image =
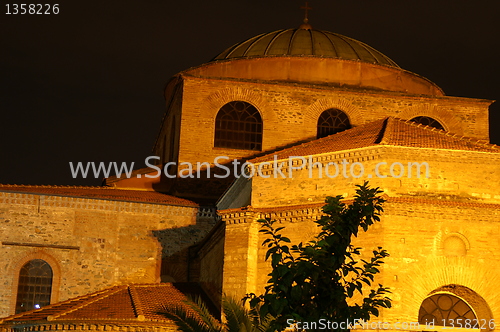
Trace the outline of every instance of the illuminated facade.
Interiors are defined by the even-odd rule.
[[[260,35],[232,46],[208,63],[183,71],[171,79],[165,90],[166,112],[153,150],[165,171],[185,175],[185,165],[203,163],[204,179],[162,176],[146,179],[153,169],[137,170],[131,179],[109,178],[106,188],[1,187],[3,219],[13,221],[4,225],[1,262],[10,272],[1,278],[6,287],[1,309],[4,316],[14,313],[21,283],[20,271],[27,262],[45,262],[53,268],[52,291],[58,301],[127,282],[195,281],[216,304],[223,292],[239,296],[263,291],[269,269],[256,220],[270,216],[284,224],[286,234],[294,242],[307,241],[316,231],[311,221],[320,216],[325,196],[341,194],[352,199],[356,185],[367,180],[384,191],[387,200],[382,220],[355,242],[367,250],[381,246],[391,254],[382,268],[379,281],[392,289],[393,308],[382,312],[380,320],[391,323],[440,321],[457,323],[458,319],[483,320],[491,331],[490,321],[500,316],[500,294],[496,291],[500,273],[500,152],[500,148],[489,143],[488,107],[492,101],[446,96],[438,86],[427,79],[399,67],[394,61],[366,44],[341,35],[314,29],[305,22],[300,28],[280,30]],[[213,177],[217,158],[228,163],[234,159],[250,161],[261,171],[252,178],[222,179]],[[346,173],[331,168],[335,165],[347,164]],[[221,220],[214,214],[215,203]]]

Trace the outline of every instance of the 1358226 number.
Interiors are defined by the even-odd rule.
[[[471,319],[457,318],[452,320],[442,320],[442,325],[444,329],[462,328],[475,329],[488,330],[492,330],[496,328],[494,319],[486,320],[488,319]]]
[[[59,4],[6,4],[6,14],[11,15],[26,15],[24,14],[33,15],[42,15],[55,14],[59,14],[60,10],[59,8]]]

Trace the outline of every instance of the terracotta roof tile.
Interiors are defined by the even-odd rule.
[[[0,322],[4,324],[32,321],[128,321],[171,322],[163,313],[168,309],[178,306],[183,307],[190,311],[189,306],[185,303],[187,296],[177,288],[190,290],[194,293],[200,293],[197,285],[187,285],[182,282],[179,286],[171,283],[164,283],[160,284],[144,284],[116,286],[97,292],[51,305],[35,310],[3,318]]]
[[[309,156],[338,151],[343,151],[372,146],[399,146],[444,149],[487,152],[500,153],[500,147],[478,139],[470,138],[459,136],[427,126],[415,123],[411,121],[390,117],[382,119],[322,138],[288,148],[250,160],[250,162],[255,163],[267,161],[273,161],[275,154],[278,160],[286,159],[292,156]]]
[[[116,189],[109,187],[94,187],[72,186],[41,186],[19,185],[6,185],[0,184],[0,192],[6,192],[27,193],[40,195],[61,196],[77,197],[94,199],[98,199],[122,201],[161,204],[187,206],[198,206],[195,202],[154,191],[125,190],[121,189]]]
[[[336,151],[347,150],[375,145],[377,142],[382,131],[385,126],[386,119],[376,121],[332,135],[312,141],[298,145],[270,154],[250,160],[250,162],[255,163],[272,160],[276,154],[278,159],[286,159],[292,156],[303,156],[314,155]]]
[[[467,151],[500,152],[500,147],[482,140],[461,136],[431,127],[415,123],[409,120],[404,120],[393,118],[388,118],[386,129],[380,144],[399,146],[416,147],[442,149],[460,150]]]

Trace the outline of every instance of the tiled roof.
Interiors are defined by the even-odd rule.
[[[42,186],[20,185],[8,185],[0,184],[0,192],[10,192],[60,196],[80,197],[85,198],[111,200],[133,202],[149,203],[186,206],[198,206],[196,203],[189,200],[153,191],[127,190],[119,189],[115,189],[111,187],[95,187],[73,186]]]
[[[338,151],[343,151],[372,146],[399,146],[472,151],[491,152],[496,153],[500,152],[500,147],[481,140],[456,135],[431,127],[415,123],[411,121],[388,117],[332,135],[288,148],[280,151],[252,159],[250,162],[255,163],[273,160],[276,154],[278,160],[286,159],[292,156],[309,156]]]
[[[212,176],[211,178],[177,178],[173,179],[173,185],[169,192],[170,193],[196,202],[201,205],[213,205],[227,189],[229,185],[233,182],[234,178],[232,175],[224,178],[216,178]]]
[[[64,321],[127,321],[173,323],[164,314],[169,308],[180,307],[186,308],[188,312],[194,313],[185,302],[187,298],[184,293],[199,294],[201,291],[198,285],[193,283],[181,283],[177,284],[167,283],[160,284],[144,284],[115,286],[104,290],[43,307],[39,309],[18,314],[1,319],[0,323],[6,324],[23,322]]]
[[[416,147],[440,149],[460,150],[467,151],[500,152],[500,147],[483,140],[461,136],[431,127],[415,123],[409,120],[403,120],[389,117],[386,121],[386,126],[380,144],[385,145]]]
[[[215,177],[214,174],[221,176],[225,175],[225,170],[217,167],[211,167],[207,176],[207,169],[201,170],[199,174],[195,173],[193,178],[189,177],[163,178],[159,182],[155,183],[155,188],[167,194],[194,202],[200,205],[213,205],[225,191],[235,178],[233,176]],[[115,175],[105,179],[106,184],[117,188],[121,188],[120,181],[126,181],[130,178],[135,178],[138,174],[156,173],[158,169],[146,168],[134,170],[129,178],[117,178]],[[130,187],[126,190],[131,190]]]

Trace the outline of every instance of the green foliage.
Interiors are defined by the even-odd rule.
[[[270,315],[261,316],[258,309],[247,310],[244,306],[242,302],[230,297],[224,296],[222,300],[222,309],[223,321],[222,323],[213,317],[205,304],[199,298],[193,301],[186,302],[191,310],[188,310],[184,307],[176,307],[164,314],[174,321],[180,330],[184,332],[271,332],[270,325],[273,320]]]
[[[359,259],[361,248],[351,245],[352,236],[357,237],[361,228],[365,233],[374,222],[379,221],[384,200],[380,195],[380,188],[370,188],[367,182],[358,186],[353,203],[348,205],[342,202],[342,196],[327,197],[323,211],[325,215],[315,222],[320,226],[321,230],[314,240],[304,244],[300,244],[289,247],[290,239],[280,234],[284,227],[275,227],[275,221],[268,219],[258,220],[262,225],[260,231],[269,237],[262,243],[269,248],[266,254],[266,260],[270,260],[272,268],[265,294],[258,296],[251,294],[246,296],[253,308],[258,308],[262,316],[270,315],[276,318],[271,325],[273,329],[281,331],[288,327],[290,321],[303,322],[317,322],[321,319],[339,323],[359,319],[367,321],[373,316],[378,316],[380,308],[391,308],[391,300],[386,296],[390,291],[381,285],[376,286],[372,285],[375,276],[388,253],[380,247],[373,251],[373,255],[369,260]],[[361,303],[348,305],[347,300],[357,292],[364,297]]]

